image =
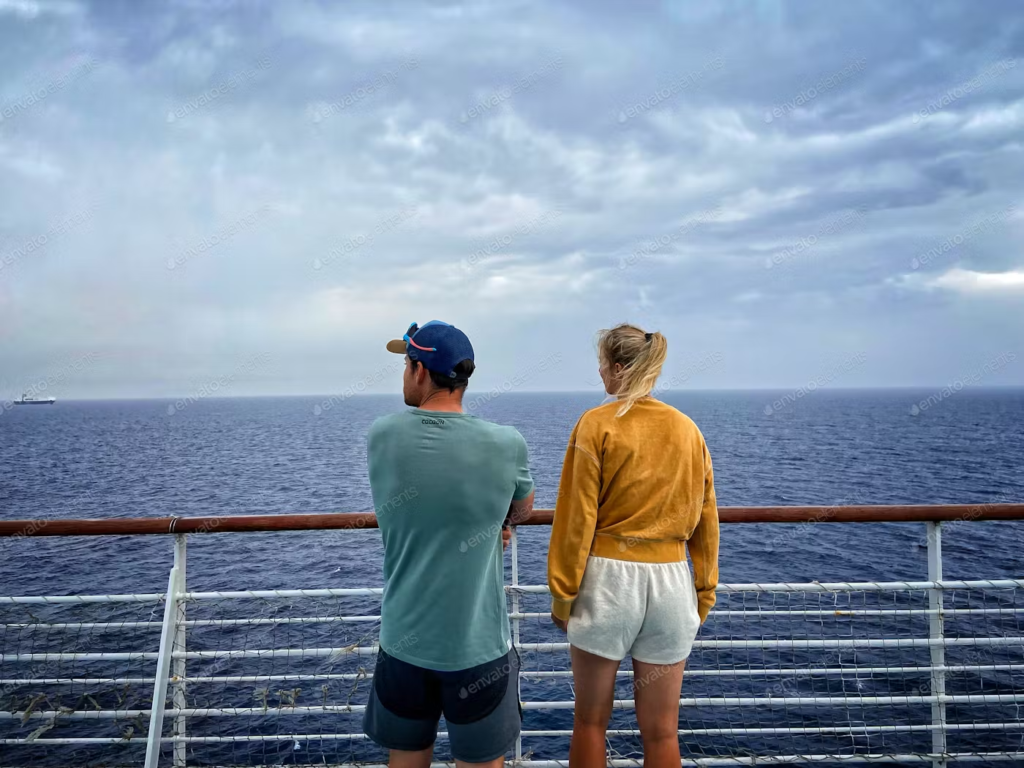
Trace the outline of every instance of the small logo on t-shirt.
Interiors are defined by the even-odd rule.
[[[445,423],[443,419],[437,418],[425,418],[421,419],[421,424],[443,426]]]

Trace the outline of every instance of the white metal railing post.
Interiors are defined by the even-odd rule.
[[[172,659],[173,692],[172,699],[174,709],[180,711],[186,709],[186,660],[184,656],[186,650],[186,603],[183,596],[187,591],[186,557],[187,553],[187,534],[176,534],[174,560],[177,577],[175,588],[174,638],[172,648],[181,655]],[[186,750],[187,744],[183,741],[175,741],[173,747],[173,768],[184,768],[186,764]],[[184,737],[186,733],[186,716],[176,713],[173,724],[173,736]]]
[[[165,605],[152,701],[146,755],[144,764],[145,768],[157,768],[159,763],[163,724],[167,690],[168,686],[174,637],[177,606],[178,571],[176,566],[171,568],[165,600]]]
[[[517,589],[512,589],[512,611],[514,616],[512,621],[513,643],[515,647],[515,653],[519,654],[520,638],[520,596]],[[513,587],[519,587],[517,534],[516,527],[512,525],[511,530],[511,578]],[[522,761],[522,739],[521,732],[516,741],[515,756],[516,761]],[[521,659],[517,667],[517,695],[521,702]]]
[[[932,752],[941,755],[946,754],[946,706],[943,698],[946,694],[945,654],[942,642],[944,635],[944,601],[942,589],[934,588],[929,590],[929,635],[933,643],[930,648],[931,674],[931,695],[937,699],[931,706],[933,724],[935,728],[932,733]],[[942,581],[942,557],[941,522],[927,522],[928,581]],[[946,759],[938,758],[932,761],[934,768],[945,768]]]

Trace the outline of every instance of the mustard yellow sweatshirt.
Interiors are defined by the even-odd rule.
[[[622,417],[615,416],[622,403],[614,401],[585,412],[572,432],[565,457],[553,522],[548,561],[548,583],[553,598],[552,611],[560,619],[568,619],[590,555],[625,561],[660,563],[684,561],[687,548],[692,562],[700,619],[703,623],[715,601],[714,590],[718,582],[719,525],[711,459],[702,434],[692,420],[674,408],[652,398],[642,398]]]

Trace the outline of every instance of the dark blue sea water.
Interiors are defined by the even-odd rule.
[[[203,399],[176,411],[168,401],[60,402],[54,407],[19,407],[0,412],[0,519],[90,518],[368,511],[372,508],[365,466],[365,434],[375,417],[404,407],[398,397],[359,396],[333,402],[329,410],[318,409],[321,398]],[[1024,390],[963,390],[912,416],[911,406],[937,393],[928,391],[823,391],[787,400],[783,392],[678,392],[663,397],[697,421],[711,449],[720,505],[960,503],[1024,501]],[[822,524],[809,526],[723,525],[720,563],[722,582],[922,580],[927,574],[923,524]],[[187,582],[196,591],[380,586],[380,538],[375,531],[191,536]],[[164,591],[172,558],[171,537],[0,539],[0,595],[51,595]],[[597,394],[508,394],[478,403],[477,415],[517,427],[529,443],[539,506],[553,506],[566,438],[580,413],[602,401]],[[976,522],[951,527],[944,538],[945,578],[1020,578],[1024,524]],[[364,742],[281,743],[194,748],[191,765],[258,759],[290,763],[380,756]],[[373,625],[327,625],[301,638],[283,625],[228,635],[196,630],[195,644],[207,639],[209,647],[336,647],[373,633]],[[72,645],[77,650],[118,649],[128,635],[35,638],[30,630],[5,630],[0,639],[4,653]],[[190,688],[190,705],[204,706],[203,696],[219,705],[256,706],[252,701],[287,702],[291,685],[274,682],[260,691]],[[520,580],[543,585],[548,530],[540,527],[520,530]],[[691,755],[787,749],[778,739],[761,743],[734,737],[694,737],[684,743]],[[722,722],[767,724],[772,713],[722,710],[691,718],[691,727],[721,727]],[[349,615],[377,612],[373,599],[294,607],[293,615]],[[196,718],[189,732],[227,733],[247,732],[237,718]],[[570,713],[530,711],[527,728],[569,728]],[[71,752],[38,746],[15,763],[56,765]],[[524,643],[558,639],[546,621],[524,621]],[[338,691],[307,683],[298,703],[336,702]],[[28,699],[25,689],[0,687],[0,709],[23,709]],[[692,678],[683,693],[721,695],[722,679]],[[568,682],[538,683],[533,692],[539,698],[571,698]],[[538,757],[564,755],[565,741],[540,738],[532,743]],[[357,730],[359,717],[334,715],[332,724],[314,723],[312,730]],[[735,621],[716,619],[701,636],[741,636]],[[267,732],[296,733],[307,719],[278,717]],[[838,681],[807,679],[788,684],[818,693]],[[19,606],[0,609],[4,622],[32,622]],[[0,679],[28,673],[23,663],[0,663]],[[52,611],[64,620],[102,620],[96,607],[89,614]],[[779,679],[766,678],[736,694],[761,695]],[[222,664],[217,674],[255,674],[253,666]],[[535,669],[555,669],[565,659],[535,656]],[[785,711],[782,723],[813,721],[815,714]],[[76,751],[76,765],[101,760],[101,751]],[[718,655],[709,664],[742,666],[752,661]],[[140,629],[130,636],[148,648],[156,633]],[[226,603],[196,608],[223,617],[233,606]],[[365,684],[345,693],[353,703],[365,702]],[[871,746],[905,749],[905,744],[877,737]],[[124,664],[117,674],[143,674],[147,667]],[[855,749],[869,742],[847,738],[834,748]],[[542,612],[547,605],[534,598],[524,610]],[[272,661],[275,673],[295,669],[282,661]],[[9,732],[23,735],[40,723],[34,722]],[[283,609],[268,603],[258,606],[264,614]],[[921,634],[906,620],[906,636]],[[112,697],[101,685],[93,694]],[[134,706],[146,706],[143,691]],[[877,710],[863,718],[877,722]]]

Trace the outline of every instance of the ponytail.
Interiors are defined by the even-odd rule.
[[[650,395],[660,374],[667,355],[667,340],[660,332],[646,333],[638,327],[627,324],[621,324],[611,329],[602,330],[599,335],[598,348],[601,359],[610,366],[620,364],[624,367],[619,377],[620,386],[616,395],[623,402],[616,415],[621,417],[640,399]]]

